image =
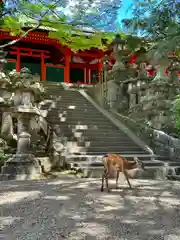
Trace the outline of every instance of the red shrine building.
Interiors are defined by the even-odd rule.
[[[14,69],[19,72],[21,68],[26,67],[30,69],[33,75],[38,75],[42,81],[60,82],[82,84],[95,84],[99,82],[100,78],[100,74],[102,70],[103,65],[102,60],[103,56],[108,53],[97,49],[93,49],[84,51],[80,51],[76,53],[70,50],[71,49],[60,44],[59,40],[48,37],[48,31],[43,29],[38,29],[37,31],[31,32],[25,37],[16,43],[4,49],[8,52],[7,57],[7,62],[4,67],[4,72],[10,71]],[[11,36],[8,32],[0,31],[0,41],[2,45],[10,41],[19,38],[16,36]],[[109,60],[111,67],[115,61],[113,57],[109,54]],[[147,68],[148,75],[154,76],[155,72]],[[131,64],[135,63],[136,56],[132,56],[129,63]],[[91,31],[83,31],[88,36],[94,33]]]
[[[84,51],[80,51],[76,53],[69,48],[61,45],[59,40],[48,37],[48,31],[38,29],[38,31],[31,32],[25,37],[16,43],[11,46],[9,46],[5,49],[8,53],[6,59],[7,57],[7,62],[4,67],[4,71],[9,71],[15,68],[18,73],[22,67],[26,67],[30,69],[33,75],[39,75],[42,81],[49,81],[71,83],[92,84],[96,84],[98,81],[100,74],[99,74],[102,70],[102,58],[105,54],[101,50],[95,49]],[[11,36],[8,32],[0,31],[0,39],[2,45],[10,41],[18,38],[15,36]],[[92,34],[92,32],[84,32],[88,35]]]

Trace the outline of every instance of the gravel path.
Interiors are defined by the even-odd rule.
[[[51,180],[29,181],[18,181],[0,182],[0,240],[59,240],[64,239],[73,240],[91,240],[95,239],[110,240],[149,240],[154,239],[173,240],[180,239],[180,182],[172,182],[140,180],[131,180],[134,190],[129,190],[125,182],[123,182],[122,189],[114,190],[110,193],[102,193],[99,191],[100,187],[100,180],[90,179],[79,179],[72,176],[60,175],[58,179]]]

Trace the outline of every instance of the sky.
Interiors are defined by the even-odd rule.
[[[119,23],[122,19],[126,18],[130,18],[132,13],[131,13],[130,9],[129,11],[131,5],[133,2],[133,0],[123,0],[121,9],[119,11],[118,15],[118,19]]]
[[[106,13],[103,14],[102,19],[102,29],[100,30],[111,31],[118,31],[122,29],[121,22],[122,19],[131,17],[131,14],[130,7],[134,0],[122,0],[122,7],[120,8],[117,17],[112,11],[112,16],[106,15]],[[73,9],[74,5],[75,7],[76,2],[79,2],[79,0],[68,0],[67,2],[64,0],[61,1],[65,3],[68,3],[65,8],[62,9],[62,7],[58,7],[58,10],[65,13],[65,15],[69,15],[71,18],[72,14],[71,8]],[[107,25],[106,21],[106,17],[111,19],[109,26]],[[7,1],[6,0],[6,4],[11,3],[12,4],[11,0]],[[96,5],[96,1],[98,3],[102,0],[95,0],[94,2]],[[51,0],[45,0],[43,1],[48,3]],[[37,2],[37,0],[31,0],[31,2]],[[106,1],[110,3],[111,0],[108,0]],[[116,0],[117,5],[118,4],[118,0]],[[103,25],[103,21],[104,23],[104,28]],[[119,0],[119,4],[120,2],[120,0]],[[85,0],[83,1],[86,2]],[[97,23],[98,25],[98,22]],[[101,26],[100,27],[101,29]]]
[[[113,24],[115,26],[109,26],[109,30],[111,31],[113,29],[117,29],[117,31],[121,29],[122,29],[121,22],[121,20],[125,18],[129,18],[131,17],[131,13],[130,9],[131,5],[133,2],[133,0],[122,0],[122,6],[119,11],[118,14],[118,16],[115,16],[115,20]],[[72,15],[71,8],[72,6],[72,9],[75,4],[76,0],[69,0],[69,3],[67,7],[63,9],[60,6],[59,10],[64,12],[66,14],[70,16]],[[108,27],[107,26],[103,26],[106,28],[101,30],[107,30]]]

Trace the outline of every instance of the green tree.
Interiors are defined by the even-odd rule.
[[[154,42],[156,48],[160,47],[165,49],[169,51],[179,52],[180,44],[180,4],[179,0],[143,0],[145,1],[139,0],[134,0],[132,7],[132,18],[123,20],[123,24],[125,29],[129,31],[133,34],[139,34],[149,39],[153,44]]]
[[[109,33],[110,34],[105,34],[99,31],[94,31],[88,36],[84,33],[83,29],[83,25],[79,25],[79,17],[82,13],[82,6],[79,11],[79,16],[76,10],[76,13],[70,22],[68,18],[63,12],[59,10],[59,2],[58,0],[52,4],[40,1],[37,3],[32,3],[26,0],[22,0],[18,1],[14,8],[9,6],[5,8],[5,4],[2,4],[2,15],[1,28],[10,31],[11,34],[17,36],[18,34],[18,39],[9,42],[5,44],[0,45],[1,49],[10,45],[12,45],[19,41],[24,37],[30,32],[43,27],[49,30],[49,36],[58,39],[63,44],[71,47],[73,51],[95,48],[104,49],[105,46],[102,43],[101,39],[103,38],[107,39],[107,43],[111,41],[115,34]],[[95,13],[90,11],[93,9],[90,3],[89,10],[84,14],[93,14]],[[28,26],[30,28],[27,30],[23,30]],[[14,12],[15,8],[16,9],[15,14]],[[77,9],[77,5],[75,8]]]

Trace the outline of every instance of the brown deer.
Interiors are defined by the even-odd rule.
[[[127,159],[116,154],[107,154],[102,157],[104,168],[102,176],[102,181],[101,190],[103,193],[104,189],[104,178],[106,182],[106,187],[108,192],[110,191],[108,183],[108,178],[112,172],[114,170],[116,173],[116,189],[118,189],[118,184],[119,174],[121,171],[124,175],[127,181],[130,188],[131,190],[132,188],[132,187],[129,181],[127,170],[129,170],[137,168],[144,170],[145,170],[144,165],[144,163],[136,157],[134,157],[134,161],[132,162],[128,161]]]

